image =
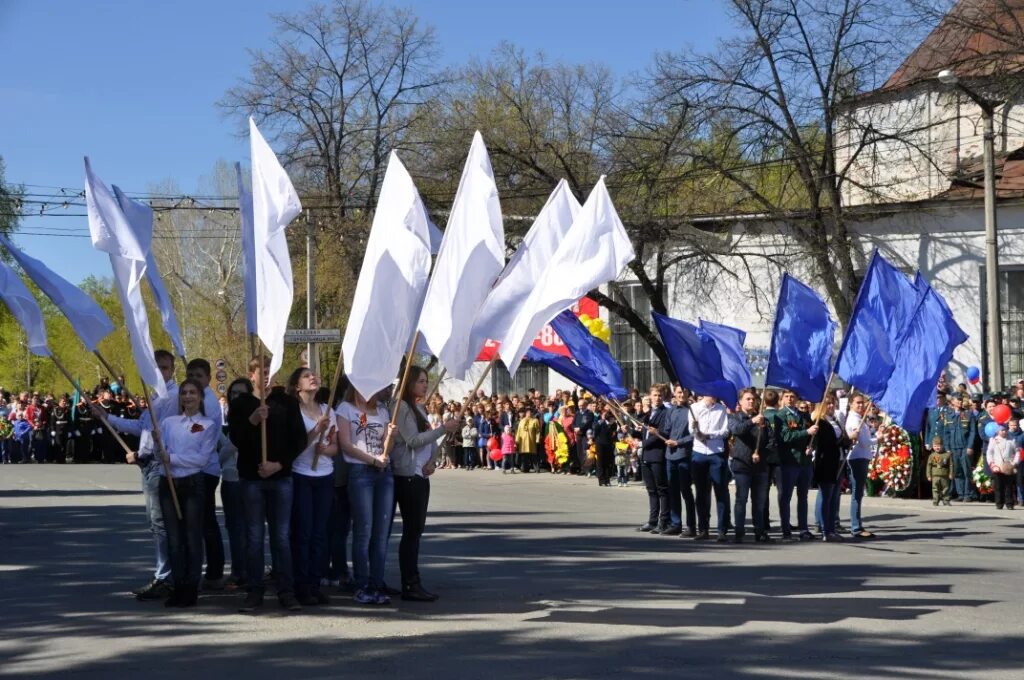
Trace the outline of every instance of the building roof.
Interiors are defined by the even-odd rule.
[[[1024,70],[1024,0],[960,0],[889,78],[877,92],[898,90],[923,81],[934,79],[942,69],[953,69],[960,78],[980,78]]]
[[[965,159],[961,162],[958,174],[952,181],[950,188],[934,197],[935,200],[984,200],[984,165],[982,157],[976,156]],[[996,153],[995,158],[996,190],[997,199],[1016,198],[1024,198],[1024,146],[1007,153]]]

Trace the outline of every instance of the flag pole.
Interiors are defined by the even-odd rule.
[[[759,428],[757,440],[754,452],[755,455],[760,455],[760,448],[762,436],[764,429],[763,423]],[[763,416],[765,409],[764,391],[767,389],[767,385],[761,390],[760,401],[759,416]]]
[[[268,382],[266,374],[266,368],[265,349],[262,341],[257,339],[257,343],[259,347],[259,355],[260,405],[261,408],[266,405],[266,391]],[[267,431],[266,418],[263,418],[260,423],[261,439],[261,463],[266,464],[268,459],[267,442]]]
[[[447,372],[447,368],[443,368],[439,376],[437,381],[429,392],[427,396],[425,401],[429,402],[438,391],[441,384]]]
[[[834,368],[828,378],[823,396],[822,401],[818,403],[812,415],[812,425],[816,425],[821,416],[825,397],[827,397],[831,383],[835,375]],[[817,430],[808,444],[807,451],[813,449],[817,436]]]
[[[407,353],[403,372],[394,401],[395,405],[391,420],[391,424],[392,428],[396,425],[402,402],[402,397],[411,367],[415,350],[420,334],[418,329],[413,338]],[[392,439],[392,433],[390,428],[385,438],[383,452],[383,459],[387,462]]]
[[[170,468],[170,459],[160,434],[159,424],[152,406],[149,407],[153,438],[158,450],[164,469],[166,477],[177,516],[180,521],[183,517]],[[142,385],[144,394],[150,395],[150,391],[147,385],[143,381]]]
[[[329,411],[333,411],[333,406],[337,390],[337,386],[341,376],[342,368],[343,353],[339,351],[339,355],[334,377],[330,390],[330,395],[327,404]],[[319,452],[315,450],[311,465],[311,469],[315,471],[318,467],[319,460],[321,456]],[[323,442],[323,433],[318,441]]]

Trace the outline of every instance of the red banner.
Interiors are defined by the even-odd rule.
[[[549,324],[547,324],[538,335],[532,346],[538,349],[568,357],[570,353]],[[570,309],[578,316],[585,314],[592,318],[599,318],[599,306],[597,302],[585,296]],[[476,360],[481,361],[489,361],[494,358],[500,343],[491,340],[487,340]]]

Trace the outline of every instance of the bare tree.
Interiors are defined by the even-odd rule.
[[[700,137],[706,140],[722,134],[720,142],[693,146],[691,171],[713,176],[725,182],[762,224],[775,224],[779,235],[797,246],[813,265],[813,271],[844,325],[850,316],[860,258],[850,227],[850,213],[843,194],[850,183],[869,195],[884,194],[880,187],[861,181],[856,171],[863,153],[881,142],[917,149],[918,122],[911,119],[885,128],[872,119],[848,115],[850,100],[881,85],[904,55],[897,42],[907,40],[899,31],[887,0],[729,0],[740,36],[723,42],[713,54],[680,53],[658,55],[653,72],[652,89],[660,101],[688,108]],[[765,172],[775,173],[777,181],[764,183]]]

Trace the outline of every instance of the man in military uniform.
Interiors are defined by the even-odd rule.
[[[973,452],[970,448],[976,436],[977,428],[977,421],[968,410],[964,409],[961,401],[958,397],[952,396],[952,412],[946,423],[942,439],[945,450],[951,453],[954,467],[954,486],[958,497],[964,502],[977,502],[978,496],[977,491],[973,484],[972,475],[971,456]]]
[[[951,410],[947,404],[947,395],[943,392],[939,392],[937,396],[937,403],[936,407],[929,409],[928,412],[925,436],[925,441],[932,441],[936,436],[942,437],[944,432],[945,424],[949,417]]]
[[[927,459],[926,470],[927,479],[932,485],[933,505],[939,505],[940,501],[945,505],[950,505],[949,492],[949,483],[953,473],[953,464],[952,455],[943,449],[942,437],[934,437],[932,441],[932,452]]]

